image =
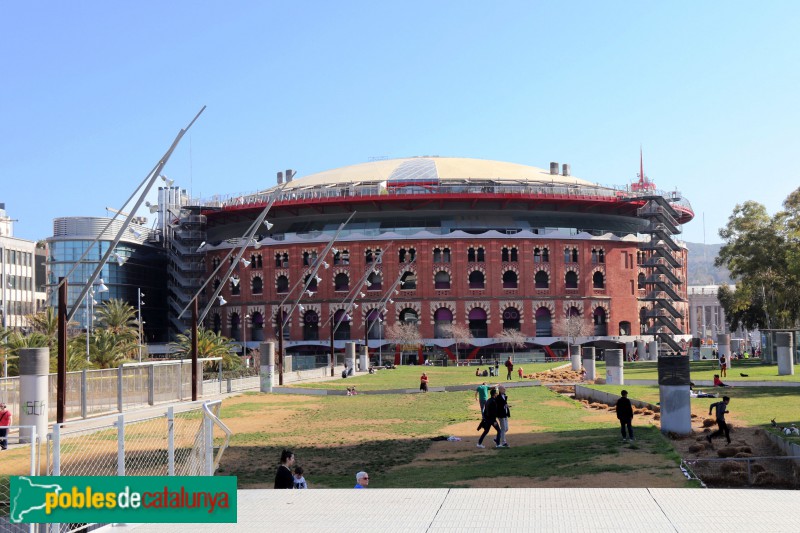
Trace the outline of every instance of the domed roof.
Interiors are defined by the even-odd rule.
[[[471,181],[480,182],[542,183],[555,184],[573,184],[595,186],[594,183],[571,176],[562,176],[537,167],[499,161],[478,159],[430,156],[375,161],[328,170],[296,179],[286,185],[287,189],[306,188],[333,185],[360,184],[386,182],[425,182],[429,181],[466,183]]]

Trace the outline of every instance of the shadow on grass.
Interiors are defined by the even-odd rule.
[[[417,459],[434,444],[429,438],[378,440],[352,445],[324,447],[296,447],[292,449],[297,458],[297,464],[303,466],[306,478],[313,487],[350,488],[355,484],[355,472],[366,469],[370,474],[372,488],[437,488],[467,485],[472,481],[483,478],[497,478],[497,487],[502,487],[504,477],[530,477],[530,486],[535,487],[542,480],[553,477],[567,478],[606,473],[636,473],[643,469],[668,477],[677,475],[680,458],[668,442],[654,426],[635,427],[637,445],[621,444],[617,426],[607,428],[541,434],[545,443],[515,445],[513,433],[508,436],[512,447],[505,449],[491,449],[493,432],[486,438],[487,449],[475,449],[478,434],[463,437],[461,442],[442,442],[442,446],[453,446],[453,454],[437,454],[436,459]],[[221,474],[238,476],[240,489],[252,486],[271,486],[281,448],[273,446],[233,448]],[[640,458],[632,462],[626,460],[630,453],[660,456],[644,466]]]

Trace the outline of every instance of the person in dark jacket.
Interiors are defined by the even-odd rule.
[[[627,397],[628,391],[622,389],[621,393],[621,397],[616,404],[616,414],[620,423],[623,442],[634,441],[634,437],[632,427],[633,409],[630,401]],[[627,436],[626,433],[626,427],[627,429]]]
[[[724,435],[726,438],[728,444],[731,444],[730,430],[725,420],[725,414],[730,412],[726,409],[731,399],[727,396],[724,396],[722,401],[711,404],[709,411],[710,416],[715,409],[716,421],[719,427],[716,431],[706,436],[707,440],[710,444],[713,438]]]
[[[501,448],[508,448],[509,446],[507,442],[508,422],[508,418],[510,417],[510,409],[508,405],[506,391],[505,387],[499,384],[498,389],[498,393],[495,399],[496,410],[498,421],[501,431],[495,440],[496,447]]]
[[[487,401],[484,407],[482,420],[478,427],[478,430],[483,429],[483,433],[481,435],[477,444],[477,448],[485,448],[482,442],[492,427],[497,431],[497,437],[496,441],[499,439],[501,431],[500,427],[497,421],[497,403],[496,405],[497,390],[493,387],[490,392],[490,397]]]
[[[295,459],[294,454],[289,450],[284,449],[281,455],[281,463],[278,468],[276,473],[274,487],[276,489],[294,489],[294,477],[290,468],[294,465]]]

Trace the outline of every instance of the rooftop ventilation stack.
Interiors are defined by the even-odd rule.
[[[295,173],[292,169],[288,169],[285,171],[285,175],[286,183],[290,183],[294,177]]]
[[[559,163],[557,162],[551,162],[550,165],[550,174],[553,175],[558,175],[559,173]]]
[[[279,171],[278,173],[277,171],[277,184],[283,184],[283,172]]]
[[[565,164],[562,165],[562,175],[565,176],[570,176],[570,165],[565,163]]]

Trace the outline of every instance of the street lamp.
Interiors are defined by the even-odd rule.
[[[90,362],[90,337],[93,326],[94,312],[94,307],[97,303],[94,298],[95,293],[109,292],[108,288],[104,283],[102,278],[95,281],[86,296],[86,319],[85,323],[86,335],[86,354],[87,362]]]
[[[247,320],[251,318],[251,314],[246,314],[243,319],[243,326],[242,349],[242,355],[245,359],[247,354],[246,349],[247,337],[246,332]]]
[[[138,354],[138,362],[141,363],[142,361],[143,328],[142,313],[141,306],[145,303],[142,299],[145,295],[141,290],[141,288],[137,288],[138,304],[139,339]]]

